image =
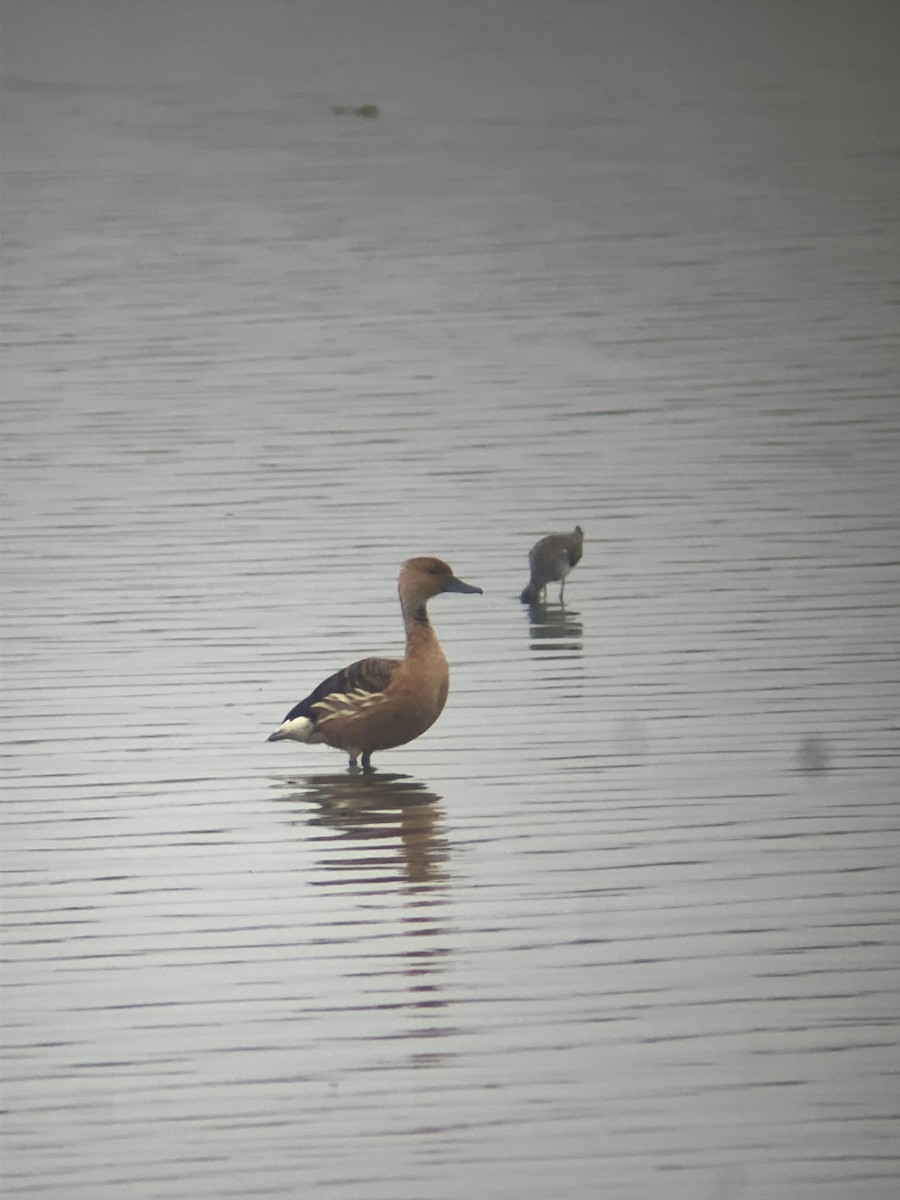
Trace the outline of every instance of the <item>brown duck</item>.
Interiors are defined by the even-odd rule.
[[[561,583],[559,600],[562,604],[566,576],[582,557],[584,533],[579,525],[570,533],[553,533],[539,540],[529,551],[530,581],[521,594],[521,602],[530,604],[545,598],[547,583],[557,581]]]
[[[309,743],[325,743],[348,754],[353,767],[360,757],[363,769],[369,769],[371,753],[408,743],[426,731],[437,720],[445,705],[449,688],[449,665],[427,615],[427,601],[442,592],[481,593],[482,589],[457,579],[449,565],[436,557],[416,557],[403,564],[397,585],[406,633],[406,651],[404,659],[368,658],[355,662],[326,679],[288,713],[281,726],[266,739],[270,741],[289,739]]]

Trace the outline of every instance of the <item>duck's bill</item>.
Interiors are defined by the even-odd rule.
[[[479,587],[469,584],[452,575],[447,581],[442,589],[445,592],[454,592],[476,594],[483,594],[483,590]]]

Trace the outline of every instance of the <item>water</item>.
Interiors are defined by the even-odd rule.
[[[817,1197],[893,1197],[897,1177],[898,453],[895,6],[867,4],[257,4],[118,6],[5,4],[4,733],[4,1195],[95,1199],[326,1195],[342,1200]],[[402,648],[394,581],[401,560],[437,552],[485,595],[438,597],[430,610],[454,671],[449,704],[435,729],[358,777],[330,749],[264,743],[288,708],[327,673],[359,656]],[[519,605],[532,542],[580,522],[588,539],[562,608]],[[332,105],[379,104],[377,120],[333,115]]]

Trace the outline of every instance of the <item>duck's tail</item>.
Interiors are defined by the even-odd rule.
[[[300,716],[291,720],[287,720],[267,738],[267,741],[275,741],[289,739],[305,743],[309,741],[315,729],[315,725],[308,717]]]

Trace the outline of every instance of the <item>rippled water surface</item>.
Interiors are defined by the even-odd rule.
[[[894,1197],[898,1172],[899,438],[897,349],[896,7],[888,3],[519,3],[305,2],[120,4],[11,0],[4,5],[4,503],[3,598],[4,1196],[93,1200],[326,1196],[341,1200],[837,1199]],[[375,774],[351,774],[337,751],[264,741],[294,702],[341,664],[403,648],[395,578],[404,557],[437,553],[485,594],[440,596],[430,610],[454,673],[442,720],[415,744],[375,756]],[[531,543],[579,522],[588,540],[560,604],[520,605]],[[331,110],[377,103],[375,119]]]

